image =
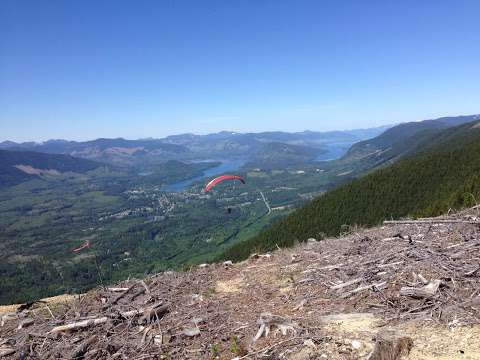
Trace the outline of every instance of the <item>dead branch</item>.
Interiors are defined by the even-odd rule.
[[[378,264],[377,267],[380,268],[388,267],[393,266],[399,265],[404,263],[404,261],[402,260],[400,261],[395,262],[391,263],[383,264]]]
[[[272,327],[276,327],[277,328],[274,333],[276,335],[279,331],[284,336],[288,334],[288,331],[292,331],[295,336],[297,333],[294,323],[287,319],[283,317],[269,313],[262,313],[259,320],[257,322],[260,326],[254,338],[253,337],[253,342],[257,341],[262,335],[268,336]]]
[[[480,266],[479,266],[473,270],[468,272],[463,275],[467,277],[473,276],[480,270]]]
[[[381,283],[371,284],[367,285],[358,287],[356,289],[352,290],[349,292],[344,294],[342,297],[347,297],[351,295],[365,290],[374,289],[380,289],[384,287],[387,283],[388,282],[379,282]]]
[[[429,282],[423,275],[419,273],[418,276],[417,274],[419,280],[425,285],[428,285],[429,283]]]
[[[356,284],[362,281],[363,281],[363,277],[359,278],[357,278],[349,281],[338,284],[330,287],[330,290],[338,290],[351,285]]]
[[[107,288],[108,291],[113,292],[123,292],[128,291],[129,288],[121,287],[111,287]]]

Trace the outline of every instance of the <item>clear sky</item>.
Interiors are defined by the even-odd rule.
[[[394,0],[309,1],[295,0],[153,0],[149,1],[95,0],[1,0],[0,5],[0,140],[43,140],[51,138],[84,139],[121,136],[128,138],[155,137],[184,132],[204,133],[222,130],[249,131],[278,130],[326,130],[364,127],[450,115],[480,113],[480,1]]]

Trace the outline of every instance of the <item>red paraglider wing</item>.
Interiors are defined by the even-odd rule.
[[[245,184],[245,183],[244,179],[239,176],[233,175],[222,175],[212,180],[205,186],[204,191],[207,192],[213,187],[219,183],[224,181],[227,180],[238,180],[242,183]]]
[[[72,250],[74,252],[78,252],[86,248],[90,248],[91,245],[90,240],[88,240],[84,242],[85,243],[81,245],[81,246],[77,248]]]

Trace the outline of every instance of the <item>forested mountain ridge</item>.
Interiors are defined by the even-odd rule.
[[[410,122],[399,124],[386,130],[386,131],[373,139],[360,142],[352,147],[352,151],[357,148],[361,147],[366,144],[374,145],[379,148],[383,148],[390,145],[394,142],[408,138],[424,130],[441,129],[457,126],[462,124],[480,119],[480,115],[465,115],[467,116],[443,117],[436,119],[427,120],[415,122]]]
[[[84,173],[105,165],[100,163],[67,155],[49,154],[41,153],[30,151],[20,151],[0,150],[0,187],[14,185],[24,181],[29,180],[44,174],[54,174],[68,172]]]
[[[412,142],[416,136],[422,137],[435,132],[436,130],[440,130],[459,125],[479,119],[480,115],[470,115],[466,116],[446,117],[431,120],[427,120],[415,122],[410,122],[397,125],[389,129],[372,139],[361,141],[353,145],[343,158],[347,159],[353,157],[363,157],[369,154],[381,152],[393,147],[397,150],[394,154],[399,155],[404,151],[408,151],[413,148],[408,144],[400,145],[406,141]]]
[[[325,169],[342,173],[348,173],[349,178],[352,179],[381,167],[387,166],[399,160],[404,157],[411,155],[419,151],[423,148],[436,141],[436,137],[445,129],[480,119],[480,115],[470,115],[466,116],[444,117],[432,120],[427,120],[415,122],[402,123],[388,129],[384,132],[376,137],[353,144],[347,152],[340,158],[323,164]]]
[[[480,197],[480,120],[441,131],[436,135],[434,143],[431,138],[420,147],[418,152],[390,166],[380,169],[326,193],[255,236],[244,242],[234,245],[224,253],[223,257],[231,259],[242,259],[248,256],[251,252],[269,250],[279,246],[289,246],[298,241],[304,241],[310,237],[334,236],[339,234],[345,225],[372,226],[387,218],[397,218],[409,215],[414,216],[432,216],[440,214],[451,208],[455,209],[475,204]]]

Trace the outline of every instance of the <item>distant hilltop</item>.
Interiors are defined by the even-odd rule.
[[[227,131],[204,135],[184,134],[174,135],[159,139],[152,138],[135,140],[129,140],[121,138],[100,138],[95,140],[79,142],[60,139],[50,140],[41,143],[31,142],[17,143],[9,141],[0,142],[0,149],[9,150],[24,150],[55,154],[63,154],[112,164],[129,166],[141,163],[152,163],[169,160],[184,160],[218,158],[249,157],[264,151],[265,144],[272,143],[280,143],[290,146],[304,147],[303,153],[307,151],[320,153],[325,150],[326,145],[334,143],[341,143],[348,146],[359,141],[374,137],[389,127],[387,126],[377,128],[340,131],[318,132],[308,131],[292,133],[286,132],[239,133]]]

